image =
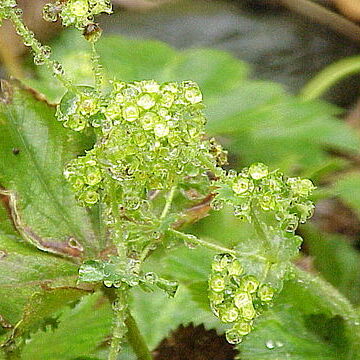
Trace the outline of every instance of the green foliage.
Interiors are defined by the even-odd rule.
[[[109,334],[110,334],[112,321],[112,314],[109,302],[98,294],[86,296],[77,304],[71,308],[67,308],[58,318],[59,325],[51,331],[44,332],[40,331],[33,335],[30,342],[24,346],[22,359],[29,360],[36,358],[47,360],[72,360],[76,358],[81,358],[92,355],[96,355],[97,349],[101,347]]]
[[[0,282],[0,294],[1,298],[0,307],[0,314],[9,325],[14,326],[22,318],[23,308],[28,302],[31,296],[36,293],[48,293],[42,289],[42,287],[50,289],[60,287],[66,289],[67,287],[72,288],[76,286],[77,274],[77,266],[70,261],[40,252],[28,245],[24,243],[17,237],[0,234],[0,247],[2,256],[0,258],[0,269],[1,273]]]
[[[360,268],[360,256],[353,246],[349,243],[349,239],[342,235],[330,234],[323,234],[314,227],[307,227],[303,230],[306,237],[310,255],[314,257],[314,264],[317,270],[319,270],[326,280],[328,281],[348,298],[354,305],[359,305],[360,301],[358,294],[360,289],[360,280],[359,276]]]
[[[341,199],[358,214],[360,214],[360,177],[358,172],[351,174],[347,175],[337,181],[334,186],[334,191],[339,197]]]
[[[97,224],[93,224],[87,212],[77,205],[70,188],[62,175],[64,164],[77,154],[82,153],[91,142],[90,138],[67,132],[58,122],[54,121],[55,109],[44,102],[36,99],[36,93],[12,87],[8,90],[13,92],[8,105],[0,104],[0,152],[5,155],[0,158],[0,182],[3,187],[14,192],[10,203],[14,216],[21,219],[17,224],[18,228],[25,236],[26,240],[43,250],[70,256],[77,250],[82,256],[94,256],[99,250],[105,246],[105,240],[97,237]]]

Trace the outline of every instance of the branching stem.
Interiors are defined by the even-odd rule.
[[[104,78],[102,65],[100,63],[100,58],[96,49],[95,44],[94,42],[91,42],[91,54],[92,52],[91,59],[93,67],[94,76],[95,84],[95,88],[99,91],[102,87]]]
[[[200,245],[209,249],[217,251],[223,253],[227,253],[235,255],[238,253],[234,250],[229,249],[213,243],[208,242],[204,240],[200,239],[193,235],[188,234],[177,231],[178,230],[170,229],[172,230],[168,230],[176,236],[183,239],[185,242],[194,244],[195,245]]]
[[[43,47],[39,41],[35,39],[33,34],[23,22],[21,14],[17,12],[20,9],[16,8],[12,8],[9,14],[9,19],[13,24],[15,28],[17,33],[21,36],[25,45],[31,48],[35,56],[40,56],[43,62],[53,73],[56,78],[62,83],[65,88],[74,92],[77,92],[76,87],[74,87],[72,83],[63,73],[54,71],[55,62],[47,57],[43,55]]]

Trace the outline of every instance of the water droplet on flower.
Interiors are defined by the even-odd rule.
[[[147,110],[151,109],[155,104],[155,101],[153,97],[149,94],[144,94],[138,99],[137,104],[138,105],[144,109]]]
[[[231,344],[237,344],[241,343],[242,339],[242,337],[239,332],[235,329],[229,329],[231,330],[227,330],[225,334],[226,338],[227,341]]]
[[[238,311],[235,307],[231,306],[227,307],[226,307],[220,310],[220,315],[219,317],[222,322],[229,323],[235,322],[239,316],[239,312]]]
[[[45,21],[52,22],[56,22],[58,18],[58,16],[61,11],[62,7],[60,3],[58,2],[54,3],[56,4],[51,3],[45,4],[45,6],[43,8],[43,18]]]
[[[232,188],[235,193],[239,195],[240,195],[247,192],[249,188],[249,180],[248,180],[244,178],[240,178],[233,184]]]
[[[83,17],[87,15],[89,10],[88,0],[77,0],[75,1],[73,1],[68,4],[68,9],[69,13],[70,13],[76,17]]]
[[[191,87],[193,88],[186,89],[184,95],[186,100],[187,100],[192,104],[200,103],[202,100],[203,99],[202,94],[199,88],[197,87]]]
[[[273,288],[265,284],[261,286],[258,291],[257,294],[261,301],[266,302],[268,302],[272,300],[274,296],[274,290]]]
[[[255,278],[257,277],[250,275],[246,275],[248,276],[244,276],[241,283],[241,289],[242,289],[247,292],[252,293],[256,292],[259,286],[259,281]]]
[[[157,93],[159,90],[160,89],[160,85],[156,82],[152,80],[148,80],[150,81],[142,81],[141,84],[142,87],[145,92],[152,93]]]
[[[161,105],[167,108],[170,108],[172,105],[175,99],[175,97],[172,93],[166,92],[168,93],[164,93],[161,99]]]
[[[216,292],[222,292],[225,288],[225,281],[223,277],[219,276],[212,276],[209,281],[209,285],[212,290]]]
[[[248,172],[249,170],[249,174],[253,179],[258,180],[262,178],[267,176],[269,171],[267,166],[261,163],[257,163],[250,166]]]
[[[252,303],[252,299],[250,294],[246,292],[242,291],[240,291],[236,293],[234,297],[234,303],[236,307],[240,309],[245,306]]]
[[[122,111],[122,115],[125,120],[129,122],[132,122],[138,119],[139,117],[139,110],[137,106],[133,105],[128,105],[124,107]]]
[[[154,128],[154,132],[155,136],[160,137],[164,137],[168,135],[169,133],[169,128],[165,125],[161,123],[160,124],[156,124]]]

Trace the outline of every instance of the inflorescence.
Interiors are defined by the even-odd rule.
[[[291,233],[295,231],[299,223],[303,223],[312,216],[314,208],[313,202],[307,199],[315,188],[311,181],[307,179],[295,178],[284,179],[283,175],[279,170],[270,171],[266,165],[259,163],[243,169],[239,174],[231,170],[219,180],[214,183],[216,187],[216,196],[213,201],[212,205],[214,209],[219,209],[225,204],[229,204],[233,207],[234,215],[238,218],[252,222],[254,217],[258,213],[270,213],[284,231]]]
[[[206,139],[204,132],[205,117],[202,112],[202,95],[198,87],[194,82],[170,83],[159,84],[155,81],[127,82],[112,82],[112,91],[104,97],[97,96],[95,92],[88,89],[83,90],[81,94],[66,94],[58,109],[58,118],[67,127],[78,132],[90,127],[98,133],[98,140],[94,148],[85,155],[70,162],[66,168],[65,174],[83,205],[92,205],[99,200],[101,191],[111,188],[115,184],[119,187],[126,207],[126,198],[145,198],[150,190],[169,189],[187,177],[207,177],[206,170],[216,170],[216,159],[213,155],[214,143]]]
[[[103,13],[112,14],[112,6],[110,0],[69,0],[67,1],[57,1],[53,3],[46,4],[43,9],[43,16],[46,21],[53,22],[57,21],[60,18],[64,26],[69,26],[73,25],[77,28],[81,30],[90,24],[94,23],[94,16]]]
[[[262,284],[255,276],[247,274],[238,259],[229,254],[222,254],[216,255],[212,264],[212,271],[209,280],[209,293],[210,305],[213,312],[222,322],[232,324],[232,328],[226,331],[226,337],[228,341],[233,344],[237,344],[241,342],[243,337],[251,332],[254,319],[270,306],[276,291],[268,284]]]

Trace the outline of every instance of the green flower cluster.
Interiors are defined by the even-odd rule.
[[[59,105],[57,113],[58,119],[64,122],[64,126],[80,132],[87,127],[93,127],[99,139],[92,150],[88,151],[87,155],[73,160],[66,169],[66,175],[83,204],[92,205],[94,200],[93,191],[100,189],[114,188],[114,182],[120,187],[124,201],[129,197],[133,203],[134,196],[143,200],[149,190],[169,189],[185,178],[207,178],[207,171],[219,172],[217,165],[225,160],[225,156],[220,147],[212,140],[206,140],[204,132],[205,117],[202,112],[203,107],[201,91],[195,82],[169,83],[159,84],[155,81],[127,82],[112,82],[112,88],[106,96],[100,97],[90,88],[79,88],[79,94],[70,93],[66,94]],[[90,184],[86,178],[87,171],[92,173],[94,165],[104,177],[98,183]],[[86,195],[91,190],[90,198]]]
[[[104,177],[103,171],[97,162],[89,156],[80,157],[67,165],[64,171],[64,175],[71,185],[73,189],[76,193],[79,201],[82,205],[86,205],[90,206],[98,202],[100,198],[100,189],[101,183]]]
[[[112,14],[112,6],[110,0],[69,0],[67,1],[58,1],[54,3],[46,4],[43,9],[43,16],[46,21],[55,22],[60,17],[64,26],[69,26],[74,25],[76,28],[81,29],[94,22],[94,16],[95,16],[101,13],[105,13]]]
[[[313,214],[314,204],[307,199],[311,193],[315,188],[311,181],[307,179],[295,178],[284,179],[283,174],[277,170],[271,172],[266,165],[259,163],[252,165],[248,168],[243,169],[240,173],[231,170],[225,174],[218,180],[214,182],[216,195],[213,202],[213,209],[219,209],[225,202],[233,206],[235,216],[250,221],[255,213],[272,213],[274,219],[279,222],[283,230],[292,233],[296,230],[299,222],[303,223]]]
[[[15,0],[2,0],[0,3],[0,25],[2,24],[2,20],[4,19],[8,19],[10,15],[10,12],[13,11],[17,4]]]
[[[209,279],[209,293],[210,305],[213,312],[222,322],[233,324],[232,328],[226,331],[226,337],[229,343],[236,344],[240,343],[243,337],[249,333],[252,329],[253,320],[265,309],[271,304],[274,296],[275,290],[267,284],[261,284],[255,276],[249,275],[244,273],[244,269],[238,260],[230,254],[216,255],[212,264],[212,272]]]
[[[56,115],[58,120],[63,122],[63,125],[68,128],[75,131],[81,131],[92,125],[95,127],[97,126],[97,121],[100,121],[101,115],[101,100],[99,96],[91,87],[82,86],[77,88],[78,92],[76,93],[70,91],[65,94],[57,108],[57,112]]]

